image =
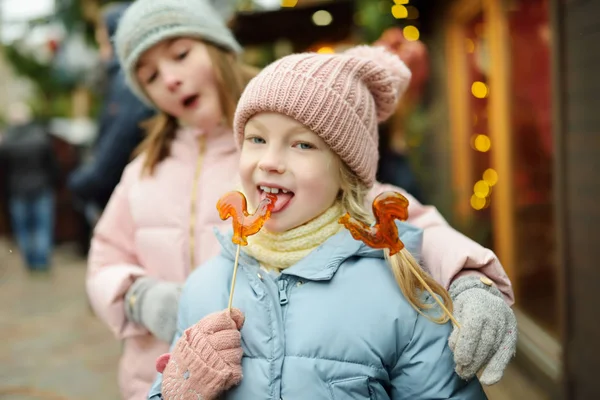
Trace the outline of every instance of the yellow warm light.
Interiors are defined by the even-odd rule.
[[[472,39],[466,39],[466,51],[469,53],[473,53],[475,50],[475,44]]]
[[[470,200],[471,207],[476,210],[481,210],[485,207],[486,203],[486,199],[484,198],[480,198],[473,194]]]
[[[482,82],[478,81],[477,81],[472,84],[472,85],[471,89],[472,93],[476,98],[480,98],[482,99],[487,97],[488,95],[489,90],[486,84]]]
[[[407,26],[403,29],[403,34],[406,40],[411,41],[416,41],[419,39],[420,35],[419,29],[414,26],[411,25]]]
[[[317,51],[317,53],[322,54],[331,54],[335,53],[334,49],[331,47],[326,46],[319,48]]]
[[[498,181],[498,173],[494,169],[490,168],[483,173],[483,179],[490,187],[495,185]]]
[[[394,18],[399,19],[403,19],[408,17],[408,11],[406,7],[405,6],[396,4],[392,6],[391,11]]]
[[[394,0],[394,3],[398,5],[402,5],[410,3],[409,2],[409,0]]]
[[[491,146],[491,141],[489,137],[485,135],[481,134],[479,134],[474,138],[473,145],[476,150],[484,153],[490,150]]]
[[[313,14],[312,19],[313,23],[318,26],[325,26],[330,25],[333,19],[332,14],[325,10],[320,10],[318,11],[317,11]]]
[[[491,188],[486,181],[482,180],[479,180],[474,186],[473,190],[476,197],[484,199],[491,193]]]
[[[297,4],[298,0],[281,0],[281,7],[295,7]]]

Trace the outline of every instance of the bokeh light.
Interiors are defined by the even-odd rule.
[[[403,30],[404,37],[409,41],[416,41],[419,39],[420,35],[419,29],[414,26],[410,25],[406,26]]]
[[[484,83],[479,81],[477,81],[472,84],[471,91],[473,95],[477,98],[478,98],[482,99],[487,97],[489,92],[488,86]]]

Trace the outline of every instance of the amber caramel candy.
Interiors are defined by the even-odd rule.
[[[220,219],[225,220],[232,217],[233,232],[232,243],[244,246],[248,244],[247,237],[258,233],[271,214],[272,209],[274,208],[277,196],[270,193],[266,193],[266,198],[260,202],[254,214],[249,214],[247,210],[247,201],[244,195],[238,191],[231,191],[222,196],[217,203]]]
[[[404,221],[408,219],[408,200],[402,195],[396,192],[388,191],[380,194],[374,199],[372,207],[376,222],[373,226],[369,226],[362,222],[355,219],[347,213],[339,219],[339,223],[345,226],[350,232],[354,239],[362,241],[372,248],[381,249],[389,248],[391,255],[396,254],[404,248],[404,245],[399,238],[397,226],[393,220],[397,219]]]

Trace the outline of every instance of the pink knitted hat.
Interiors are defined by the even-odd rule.
[[[405,64],[396,56],[381,47],[357,46],[341,54],[328,54],[306,53],[290,55],[272,63],[251,80],[241,97],[235,115],[234,130],[238,144],[242,143],[246,122],[260,112],[277,112],[293,118],[320,136],[367,186],[371,187],[375,180],[378,158],[378,123],[386,120],[394,112],[397,102],[408,86],[411,74]]]

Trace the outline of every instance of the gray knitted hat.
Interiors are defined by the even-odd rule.
[[[237,53],[241,52],[241,48],[232,33],[227,27],[222,15],[207,0],[136,0],[127,10],[122,17],[114,37],[116,52],[130,88],[140,99],[149,105],[153,105],[140,86],[135,75],[135,69],[140,56],[147,50],[156,44],[166,39],[178,37],[192,37],[204,40],[227,50]]]

